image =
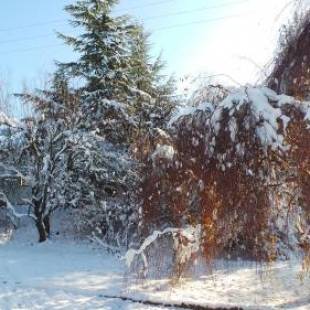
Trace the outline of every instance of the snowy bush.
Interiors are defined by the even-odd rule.
[[[90,235],[95,234],[107,242],[117,246],[125,246],[129,244],[131,236],[133,238],[137,226],[136,211],[134,200],[134,195],[129,193],[134,191],[137,178],[135,163],[129,156],[125,149],[121,149],[110,143],[93,133],[84,133],[82,132],[69,138],[69,153],[67,171],[70,181],[67,185],[66,199],[68,207],[75,209],[78,215],[76,225],[78,230],[84,234]]]

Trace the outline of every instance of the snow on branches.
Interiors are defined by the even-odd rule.
[[[153,233],[146,238],[138,249],[129,249],[126,254],[123,258],[125,260],[128,267],[132,266],[134,260],[141,257],[143,262],[144,267],[144,271],[146,274],[148,267],[148,258],[147,252],[148,248],[155,244],[161,236],[171,235],[173,239],[173,245],[175,253],[174,264],[182,272],[184,267],[195,258],[193,257],[197,255],[200,249],[201,233],[201,226],[197,225],[196,227],[188,225],[187,227],[183,228],[167,228],[162,231],[153,231]]]
[[[278,95],[268,88],[247,86],[233,91],[222,101],[213,103],[195,102],[195,106],[185,107],[176,111],[170,122],[169,131],[159,138],[151,137],[148,143],[149,157],[145,157],[147,165],[142,191],[143,201],[143,221],[147,227],[159,228],[168,225],[179,227],[190,224],[202,225],[203,236],[202,246],[206,257],[211,259],[220,255],[241,256],[258,260],[271,260],[283,254],[278,245],[284,243],[288,246],[287,231],[299,234],[289,219],[291,213],[304,214],[309,219],[309,205],[306,194],[309,182],[309,146],[309,105],[284,95]],[[286,225],[280,228],[277,223],[280,212],[284,216]],[[162,151],[170,149],[169,155],[162,156]],[[159,161],[153,162],[157,155],[161,157]]]

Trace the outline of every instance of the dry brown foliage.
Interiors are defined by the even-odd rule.
[[[289,194],[296,188],[301,189],[290,203],[287,197],[284,204],[289,214],[290,204],[302,204],[309,217],[309,145],[310,133],[301,110],[287,107],[284,113],[293,119],[288,128],[286,139],[293,146],[287,154],[269,148],[265,150],[257,137],[255,129],[258,121],[251,115],[250,105],[245,105],[236,111],[234,117],[237,121],[237,128],[235,140],[231,138],[231,133],[228,129],[230,119],[229,110],[224,113],[218,134],[214,136],[209,121],[211,112],[197,109],[193,114],[181,117],[175,124],[169,135],[149,135],[138,148],[143,154],[144,166],[141,196],[143,203],[143,215],[144,231],[146,235],[154,229],[169,227],[182,227],[187,224],[194,225],[201,224],[203,228],[202,241],[202,250],[205,257],[209,262],[218,257],[240,257],[254,260],[258,262],[275,260],[279,254],[278,244],[283,236],[274,228],[273,217],[276,208],[283,208],[283,187],[288,188]],[[175,150],[173,158],[151,158],[158,145],[169,145]],[[249,119],[250,126],[245,126],[244,119]],[[241,144],[245,152],[239,151]]]
[[[293,22],[288,26],[283,27],[280,38],[279,51],[275,61],[275,66],[268,80],[268,86],[277,92],[286,94],[300,99],[304,99],[308,97],[310,93],[310,14],[309,9],[307,12],[303,12],[302,15],[296,14]]]
[[[303,119],[303,115],[294,110],[295,121],[291,123],[288,129],[287,139],[290,145],[292,145],[289,156],[290,161],[289,164],[293,172],[289,180],[298,190],[299,194],[297,198],[298,200],[298,204],[304,211],[304,216],[299,224],[299,244],[304,253],[304,258],[305,256],[303,267],[306,270],[310,270],[310,239],[309,232],[307,232],[307,227],[310,227],[310,134],[309,125]]]

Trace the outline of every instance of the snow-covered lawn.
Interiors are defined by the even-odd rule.
[[[268,267],[261,267],[253,265],[244,262],[227,264],[225,261],[220,267],[211,274],[200,277],[196,279],[184,279],[177,285],[173,287],[169,287],[169,281],[165,280],[155,280],[144,283],[131,286],[131,290],[138,298],[140,293],[142,297],[146,296],[152,300],[169,300],[174,303],[182,302],[192,304],[206,305],[212,307],[228,307],[239,306],[245,309],[299,309],[310,310],[310,279],[309,277],[301,281],[300,276],[300,265],[285,262],[274,264]]]
[[[101,294],[118,294],[123,286],[123,267],[113,256],[103,255],[89,246],[67,241],[57,241],[44,244],[36,244],[32,245],[15,242],[0,246],[0,310],[23,309],[103,309],[156,309],[156,307],[151,307],[118,300],[104,299]]]
[[[243,262],[227,265],[227,263],[220,264],[217,270],[211,275],[201,275],[194,280],[185,279],[179,284],[172,286],[169,280],[150,280],[144,281],[126,277],[123,262],[99,249],[95,249],[85,243],[67,240],[54,240],[43,244],[39,244],[22,241],[18,239],[0,245],[0,309],[77,309],[164,309],[157,306],[150,306],[117,299],[107,299],[104,295],[123,296],[129,296],[135,299],[145,299],[153,301],[168,302],[179,304],[183,302],[194,304],[216,306],[239,306],[252,309],[310,309],[310,281],[309,277],[302,282],[298,277],[301,265],[282,262],[266,268],[262,272],[260,267]]]

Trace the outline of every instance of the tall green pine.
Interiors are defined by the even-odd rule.
[[[67,63],[59,63],[59,68],[71,77],[81,79],[82,89],[81,107],[83,119],[80,124],[88,130],[94,130],[101,136],[112,142],[121,143],[126,141],[131,129],[134,125],[133,121],[128,115],[128,105],[130,53],[130,43],[131,33],[134,29],[127,17],[112,17],[111,10],[117,1],[111,0],[102,1],[96,0],[84,0],[68,6],[64,9],[73,17],[71,24],[75,27],[82,28],[82,33],[76,37],[68,36],[61,34],[58,35],[79,54],[79,58],[75,61]]]

